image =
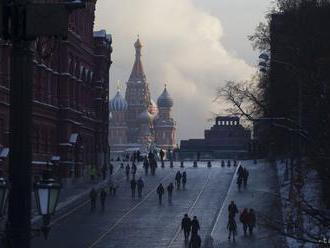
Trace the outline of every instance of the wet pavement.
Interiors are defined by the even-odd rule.
[[[197,215],[201,226],[200,234],[202,239],[213,231],[216,243],[221,243],[229,247],[233,244],[224,241],[220,233],[225,232],[222,226],[227,205],[228,198],[237,197],[230,188],[233,184],[236,167],[221,167],[219,162],[213,164],[212,168],[207,168],[205,163],[199,163],[198,168],[192,168],[192,162],[185,162],[185,169],[179,168],[179,163],[175,163],[175,168],[169,168],[168,162],[165,168],[158,167],[155,176],[145,176],[140,164],[138,168],[138,174],[143,176],[145,185],[142,199],[132,199],[129,183],[125,179],[124,169],[118,176],[122,179],[116,196],[108,196],[106,202],[106,210],[102,212],[98,201],[96,211],[91,213],[89,202],[84,203],[60,217],[56,217],[47,241],[40,237],[33,240],[32,248],[59,248],[73,247],[90,248],[110,248],[114,247],[125,248],[186,247],[184,241],[180,226],[183,215],[187,212],[191,217]],[[163,204],[159,206],[156,189],[160,182],[165,186],[174,181],[175,173],[179,170],[187,172],[187,184],[185,190],[174,190],[172,204],[167,203],[167,192],[163,199]]]

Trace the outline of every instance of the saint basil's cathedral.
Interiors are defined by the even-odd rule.
[[[142,44],[138,38],[134,45],[136,52],[134,65],[127,84],[125,97],[122,96],[119,89],[114,97],[109,103],[110,110],[109,133],[109,142],[112,151],[117,152],[129,149],[139,149],[144,152],[155,146],[164,149],[173,149],[176,145],[176,122],[171,116],[171,110],[173,106],[173,100],[169,94],[166,85],[163,91],[157,100],[157,104],[151,99],[150,88],[145,75],[141,59],[141,54]]]

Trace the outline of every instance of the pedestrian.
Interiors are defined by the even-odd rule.
[[[159,199],[159,203],[161,206],[162,202],[162,197],[164,193],[164,188],[162,184],[160,182],[160,184],[157,188],[157,192]]]
[[[229,160],[227,160],[227,167],[230,167],[231,165],[231,161]]]
[[[191,229],[192,235],[197,234],[200,228],[200,225],[198,220],[196,216],[194,216],[192,221],[191,222]]]
[[[225,163],[223,159],[221,162],[221,167],[224,167],[225,165]]]
[[[233,202],[235,201],[231,201],[231,202],[228,207],[229,217],[230,218],[235,218],[236,214],[238,213],[238,209],[235,203]]]
[[[140,177],[138,181],[137,182],[138,196],[140,198],[142,198],[142,191],[144,186],[144,182],[141,177]]]
[[[233,241],[235,241],[235,237],[237,232],[237,226],[234,218],[229,217],[228,223],[227,225],[227,229],[229,232],[228,240],[232,239],[231,238],[231,236],[233,237]]]
[[[177,189],[179,190],[180,188],[181,178],[182,176],[180,171],[179,170],[176,174],[175,178],[176,182]]]
[[[100,193],[100,204],[101,202],[102,211],[104,211],[105,207],[106,194],[107,194],[105,190],[105,188],[103,188]]]
[[[244,235],[248,234],[247,233],[247,229],[248,227],[249,215],[248,210],[246,207],[241,214],[239,219],[243,226]]]
[[[125,168],[126,174],[126,179],[128,182],[129,179],[130,167],[128,163]]]
[[[165,152],[161,149],[159,153],[162,164],[164,160],[164,158]]]
[[[238,190],[240,191],[241,189],[241,187],[243,179],[241,176],[238,176],[237,178],[237,182],[236,182],[238,186]]]
[[[140,162],[141,160],[141,153],[139,149],[137,152],[137,161]]]
[[[121,164],[120,168],[123,169],[124,169],[124,163],[121,163]]]
[[[132,164],[132,174],[134,179],[136,174],[137,168],[137,167],[134,161]]]
[[[91,211],[94,211],[96,207],[97,192],[96,191],[94,188],[92,188],[89,195],[90,196],[91,204]]]
[[[143,166],[145,170],[145,174],[148,175],[149,165],[149,161],[147,157],[147,156],[144,157]]]
[[[243,176],[242,174],[243,178],[243,183],[245,189],[247,187],[247,183],[249,175],[249,173],[247,169],[245,167],[243,170]]]
[[[173,187],[174,189],[173,183],[171,183],[167,186],[168,198],[168,203],[171,204],[172,202],[172,197]]]
[[[239,164],[237,171],[238,178],[239,177],[243,177],[244,168],[240,165]]]
[[[255,228],[256,224],[256,217],[255,213],[253,209],[250,209],[248,215],[248,224],[249,234],[252,235],[253,233],[253,229]]]
[[[109,171],[110,177],[113,173],[113,165],[111,162],[109,165]]]
[[[117,195],[116,194],[116,192],[119,186],[118,183],[118,181],[116,180],[113,181],[112,192],[113,196]]]
[[[189,238],[190,233],[191,229],[192,222],[190,218],[189,219],[188,214],[185,214],[182,220],[181,225],[181,230],[185,231],[184,232],[184,236],[185,240],[188,240]]]
[[[237,161],[235,159],[234,162],[233,166],[236,167],[237,165]]]
[[[189,243],[189,248],[200,248],[201,246],[201,240],[200,236],[196,233],[197,234],[192,234],[191,239]]]
[[[135,192],[137,184],[136,180],[133,178],[130,182],[131,186],[132,198],[135,199]]]
[[[185,187],[187,180],[187,176],[185,170],[182,174],[182,184],[184,190],[185,188]]]
[[[106,178],[106,167],[105,164],[102,168],[102,177],[104,181]]]

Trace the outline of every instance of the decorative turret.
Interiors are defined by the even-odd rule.
[[[132,70],[129,80],[130,81],[143,82],[147,79],[146,78],[141,60],[141,53],[142,45],[139,39],[140,38],[138,38],[134,45],[136,52],[135,57],[135,61]]]
[[[158,97],[157,103],[158,107],[163,108],[169,108],[173,107],[173,100],[170,96],[167,90],[166,83],[163,91],[159,98]]]

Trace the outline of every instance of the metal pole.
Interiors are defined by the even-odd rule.
[[[33,53],[31,49],[31,42],[20,40],[14,40],[12,44],[11,78],[10,87],[10,144],[9,167],[9,177],[11,185],[9,199],[8,217],[7,226],[7,237],[10,248],[30,248],[31,224],[31,192],[32,188],[31,171],[32,150],[31,143],[32,109],[32,63]]]

